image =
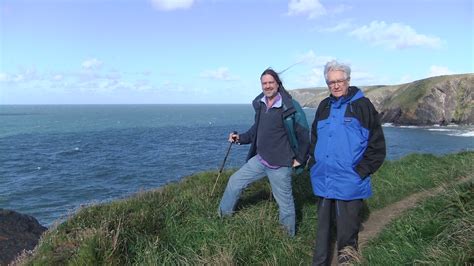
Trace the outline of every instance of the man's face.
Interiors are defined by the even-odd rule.
[[[275,79],[270,74],[266,74],[261,77],[261,82],[262,90],[264,94],[267,98],[271,99],[277,95],[279,86]]]
[[[331,71],[326,74],[328,75],[327,76],[328,80],[326,81],[332,95],[337,98],[347,95],[349,85],[349,81],[346,77],[345,73],[342,71]]]

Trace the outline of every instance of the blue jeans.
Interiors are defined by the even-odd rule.
[[[243,189],[252,183],[266,176],[268,177],[272,190],[273,195],[279,207],[279,221],[285,228],[290,236],[295,236],[295,212],[294,201],[292,191],[291,179],[292,167],[281,167],[277,169],[272,169],[267,167],[260,162],[256,156],[254,156],[236,172],[230,177],[226,188],[220,203],[218,212],[220,216],[230,216],[234,211],[235,206]]]

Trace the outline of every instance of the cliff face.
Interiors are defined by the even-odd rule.
[[[23,250],[32,250],[36,245],[41,235],[47,228],[42,226],[34,217],[23,214],[10,210],[2,209],[0,207],[0,265],[6,265],[13,261],[16,256],[20,255]]]
[[[474,102],[473,98],[474,86],[474,74],[464,74],[462,75],[455,75],[434,77],[405,84],[389,86],[370,86],[361,88],[365,94],[372,102],[381,115],[382,122],[407,125],[417,125],[446,124],[450,123],[463,124],[474,124]],[[305,89],[301,90],[294,90],[289,92],[304,106],[309,107],[316,108],[321,100],[328,96],[329,93],[327,89]]]

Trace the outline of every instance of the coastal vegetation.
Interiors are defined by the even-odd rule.
[[[141,192],[132,197],[107,203],[84,207],[65,221],[49,229],[33,252],[22,256],[20,263],[30,265],[46,265],[69,264],[78,265],[117,264],[217,264],[221,265],[238,264],[307,265],[311,262],[317,223],[316,206],[307,172],[294,177],[294,192],[297,211],[297,233],[295,238],[289,238],[279,226],[277,205],[271,197],[271,192],[267,181],[263,180],[252,185],[244,191],[234,216],[229,218],[218,218],[217,207],[227,181],[233,170],[228,170],[221,175],[214,196],[211,192],[217,172],[204,172],[185,178],[180,183],[172,183],[158,190]],[[462,152],[439,157],[423,154],[413,154],[396,161],[386,161],[379,171],[373,175],[374,196],[367,201],[366,220],[374,210],[380,210],[414,193],[443,185],[447,188],[441,195],[430,198],[392,222],[379,236],[369,241],[362,251],[360,263],[391,264],[421,263],[450,264],[474,263],[474,207],[473,178],[474,152]],[[456,183],[461,178],[470,180],[461,184]]]

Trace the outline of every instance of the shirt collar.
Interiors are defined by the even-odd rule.
[[[267,106],[267,108],[278,108],[282,107],[282,98],[280,93],[278,92],[276,96],[275,100],[272,106]],[[264,95],[260,100],[262,102],[266,105],[267,105],[267,96]]]

